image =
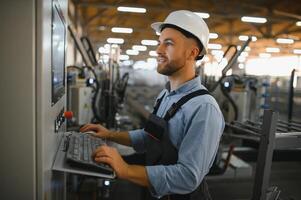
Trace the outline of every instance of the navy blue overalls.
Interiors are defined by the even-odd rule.
[[[148,134],[148,139],[146,143],[146,166],[159,165],[172,165],[177,163],[178,157],[178,151],[171,142],[169,138],[168,121],[174,116],[181,106],[191,99],[197,96],[209,94],[210,93],[206,90],[201,89],[191,93],[183,97],[177,102],[170,107],[167,112],[163,118],[156,116],[156,114],[160,106],[161,102],[165,95],[158,99],[156,103],[153,111],[150,115],[147,121],[144,129]],[[165,196],[159,199],[166,200],[209,200],[211,199],[206,182],[203,180],[196,190],[191,193],[187,194],[173,194]],[[152,200],[156,199],[148,192],[145,198],[147,200]]]

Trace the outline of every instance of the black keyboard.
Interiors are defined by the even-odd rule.
[[[68,136],[68,147],[66,155],[67,163],[69,163],[71,166],[90,170],[95,172],[99,172],[105,174],[113,175],[114,173],[113,169],[108,165],[103,163],[98,163],[93,160],[92,155],[93,152],[98,146],[105,145],[105,143],[102,139],[91,136],[87,134],[79,133],[73,133],[72,135]]]

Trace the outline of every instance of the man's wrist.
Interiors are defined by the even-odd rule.
[[[115,132],[111,131],[108,131],[108,133],[106,137],[104,138],[111,141],[115,140],[114,139]]]

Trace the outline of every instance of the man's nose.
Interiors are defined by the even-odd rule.
[[[156,52],[158,55],[163,53],[164,51],[163,45],[162,44],[158,44],[157,49],[156,47]]]

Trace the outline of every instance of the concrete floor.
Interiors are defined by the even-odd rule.
[[[122,200],[143,200],[143,189],[136,185],[125,181],[117,180],[111,183],[111,186],[101,190],[102,181],[98,181],[95,179],[88,178],[83,181],[83,183],[77,193],[69,186],[67,199],[78,199],[83,200],[90,199],[88,200],[97,199]],[[270,185],[278,187],[281,191],[280,199],[287,200],[301,200],[301,162],[274,162],[272,166],[271,178]],[[207,182],[212,196],[213,200],[232,200],[251,199],[253,183],[253,178],[239,178],[233,179],[225,178],[212,179],[208,178]]]

